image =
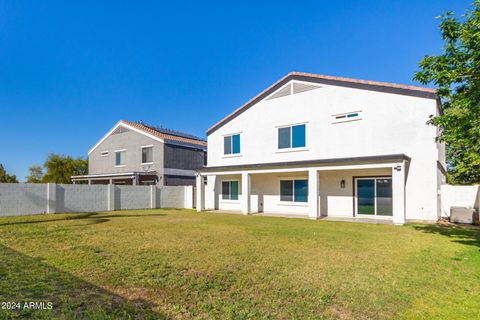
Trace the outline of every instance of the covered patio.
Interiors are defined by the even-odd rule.
[[[410,158],[404,154],[368,157],[329,159],[283,163],[274,163],[203,168],[197,175],[197,211],[214,210],[254,214],[299,217],[307,217],[311,219],[341,219],[360,222],[371,220],[388,223],[401,224],[405,223],[405,188]]]
[[[80,182],[85,182],[85,181],[89,184],[108,184],[131,185],[155,185],[158,181],[158,177],[155,171],[149,172],[137,172],[117,173],[103,174],[81,175],[71,177],[73,184]]]

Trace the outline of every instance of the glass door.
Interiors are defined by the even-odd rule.
[[[384,217],[392,216],[392,180],[388,177],[381,177],[377,178],[356,178],[356,214],[360,216],[386,216]]]
[[[357,179],[357,214],[364,215],[375,215],[375,179]]]

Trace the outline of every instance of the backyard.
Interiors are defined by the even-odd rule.
[[[480,229],[431,225],[416,225],[396,226],[208,213],[197,213],[192,210],[153,210],[119,211],[110,213],[41,215],[28,217],[0,218],[0,319],[19,318],[152,319],[229,318],[233,319],[262,318],[290,319],[319,318],[361,319],[368,318],[416,318],[471,319],[480,318]],[[6,310],[6,302],[32,302],[53,302],[53,308]]]

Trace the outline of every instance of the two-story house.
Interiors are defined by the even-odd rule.
[[[208,165],[197,172],[197,210],[233,210],[247,214],[260,212],[303,216],[315,219],[322,217],[347,218],[371,218],[391,221],[396,224],[403,224],[407,219],[436,220],[440,215],[439,196],[440,185],[445,182],[445,166],[444,145],[436,141],[437,128],[426,123],[430,117],[441,113],[439,100],[434,90],[428,88],[301,73],[290,73],[278,81],[207,130],[208,152]]]
[[[192,135],[149,125],[139,122],[132,122],[121,120],[88,151],[89,167],[89,174],[81,176],[72,176],[72,182],[87,181],[91,184],[164,185],[174,186],[179,185],[195,185],[195,170],[204,166],[206,159],[206,141]]]

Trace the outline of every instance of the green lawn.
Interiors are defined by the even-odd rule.
[[[426,225],[395,226],[207,213],[200,214],[189,210],[145,210],[107,213],[0,218],[0,302],[15,301],[53,302],[53,310],[24,309],[15,311],[0,310],[0,318],[50,318],[123,319],[163,318],[300,319],[336,318],[345,319],[387,318],[428,319],[480,319],[480,229]]]

